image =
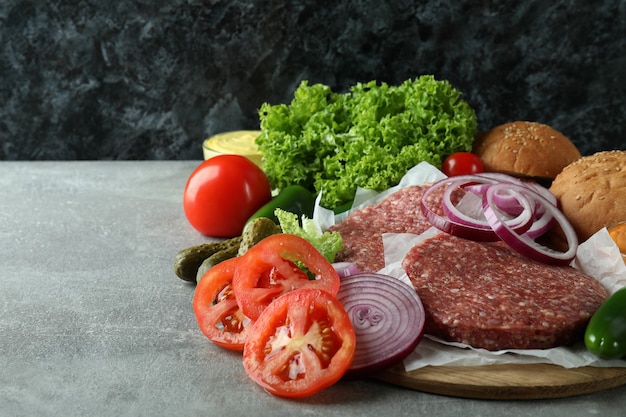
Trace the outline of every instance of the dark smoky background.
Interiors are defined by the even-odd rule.
[[[450,81],[476,110],[480,131],[511,120],[530,120],[549,124],[569,137],[583,154],[625,148],[626,46],[626,3],[618,0],[574,0],[513,2],[432,0],[425,1],[335,0],[298,1],[256,0],[121,0],[109,3],[96,0],[37,1],[9,0],[0,3],[0,160],[202,159],[201,140],[222,131],[259,128],[258,110],[262,102],[287,103],[301,80],[328,85],[341,92],[358,82],[376,80],[394,85],[426,73]]]

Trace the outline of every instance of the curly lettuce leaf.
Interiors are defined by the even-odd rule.
[[[408,80],[396,87],[374,81],[354,85],[347,93],[339,94],[322,84],[310,85],[304,80],[296,90],[291,104],[271,105],[265,102],[259,110],[261,133],[256,143],[263,154],[265,171],[273,186],[280,189],[292,184],[299,184],[318,194],[323,189],[321,205],[331,209],[352,200],[358,186],[381,191],[397,184],[408,170],[420,162],[425,161],[439,168],[446,156],[455,152],[471,150],[477,126],[475,112],[461,97],[461,93],[445,81],[439,81],[428,74],[412,80]]]
[[[275,214],[279,221],[283,233],[293,234],[301,237],[310,243],[331,263],[333,263],[337,254],[343,247],[343,242],[339,232],[322,232],[315,220],[310,219],[303,215],[301,221],[303,225],[300,225],[297,214],[277,208]]]

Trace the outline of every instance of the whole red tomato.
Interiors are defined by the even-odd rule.
[[[484,172],[484,165],[478,156],[469,152],[458,152],[450,155],[445,159],[442,165],[442,172],[449,177],[454,176],[475,174]]]
[[[234,155],[220,155],[202,162],[191,174],[186,184],[183,199],[184,211],[189,222],[194,228],[204,235],[216,237],[232,237],[240,235],[247,220],[262,206],[271,200],[271,188],[268,178],[260,168],[244,156]]]

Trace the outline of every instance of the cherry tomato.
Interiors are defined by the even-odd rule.
[[[235,269],[241,258],[236,257],[221,262],[207,271],[197,285],[194,295],[192,305],[196,319],[201,330],[209,340],[222,347],[232,350],[243,350],[244,344],[251,327],[252,322],[242,313],[237,304],[231,285]]]
[[[339,276],[334,268],[314,246],[304,239],[298,236],[290,234],[275,234],[264,239],[247,251],[241,258],[235,272],[232,283],[237,302],[245,315],[253,320],[257,320],[262,311],[277,297],[289,291],[302,287],[322,289],[333,295],[337,294],[340,283]],[[297,261],[309,270],[304,271],[298,267]],[[309,276],[307,272],[311,273],[314,277]]]
[[[219,155],[203,162],[192,172],[185,186],[183,200],[184,211],[190,224],[201,233],[209,236],[220,237],[233,237],[241,234],[246,221],[262,206],[271,200],[271,188],[268,178],[260,168],[244,156],[236,155]]]
[[[302,288],[287,293],[274,300],[263,312],[253,327],[244,347],[243,358],[244,367],[249,377],[269,392],[280,397],[299,398],[309,396],[335,383],[343,376],[350,365],[355,352],[356,336],[348,315],[339,301],[332,295],[323,290],[307,288]]]
[[[466,175],[484,172],[484,167],[482,162],[478,156],[469,152],[459,152],[449,155],[444,161],[442,167],[443,173],[449,177],[460,175]]]

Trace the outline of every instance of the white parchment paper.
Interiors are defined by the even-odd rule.
[[[626,367],[626,360],[602,360],[586,350],[582,341],[570,346],[539,350],[516,350],[488,351],[484,349],[478,349],[459,343],[450,343],[425,335],[419,345],[404,361],[405,370],[409,371],[428,366],[474,366],[500,364],[512,364],[549,363],[568,368],[588,366],[607,367]],[[576,258],[572,265],[595,277],[612,293],[626,285],[626,268],[618,248],[606,229],[602,229],[585,242],[579,245]],[[431,183],[445,177],[443,173],[428,163],[421,163],[409,170],[399,185],[381,193],[359,189],[352,210],[336,217],[332,211],[319,207],[319,198],[313,216],[324,230],[342,220],[354,210],[376,203],[388,195],[407,186]],[[385,266],[380,272],[397,278],[410,284],[410,280],[401,266],[402,259],[411,247],[441,231],[432,228],[420,235],[408,234],[383,234]]]

